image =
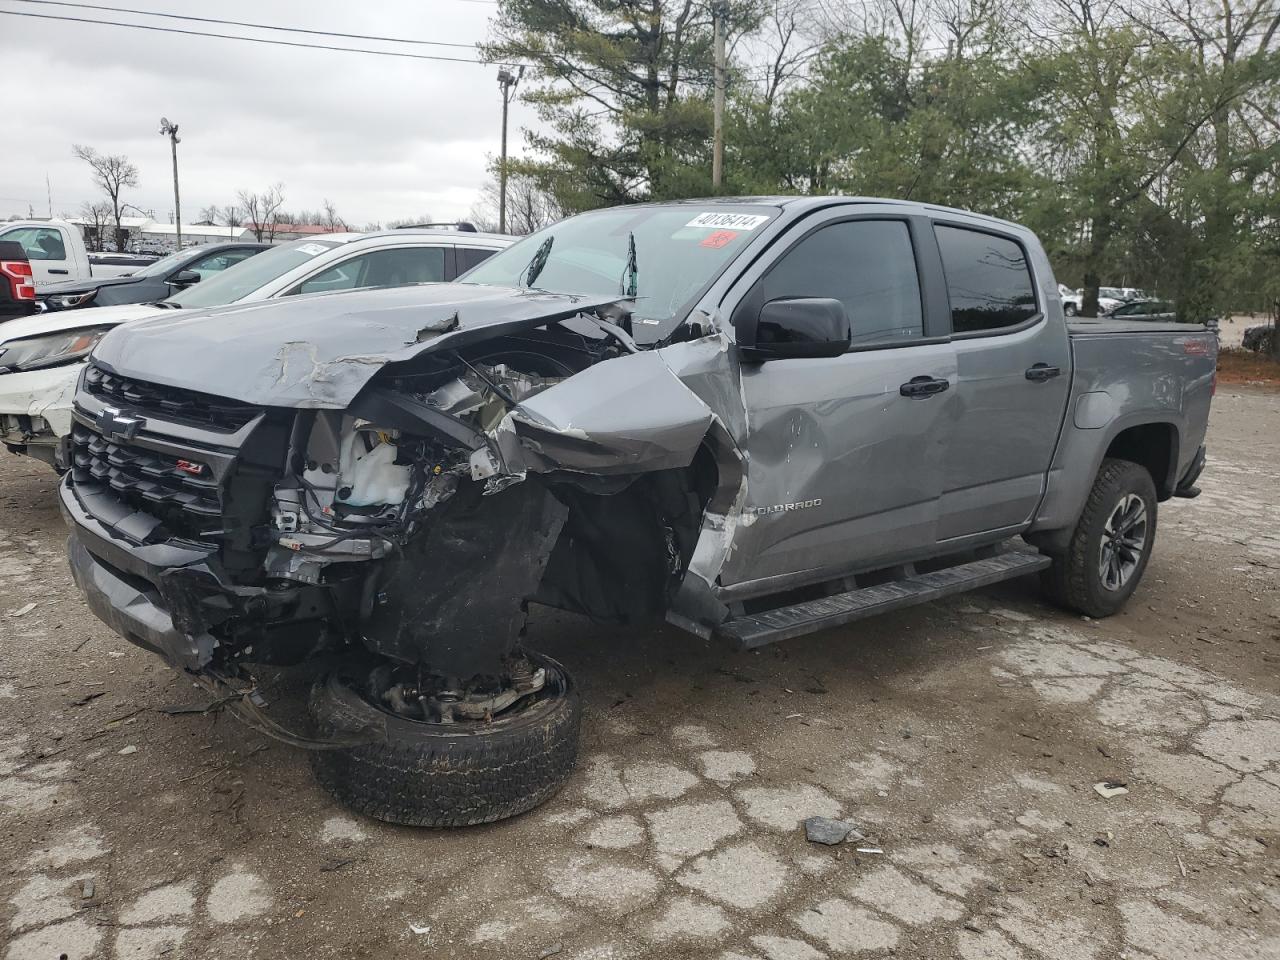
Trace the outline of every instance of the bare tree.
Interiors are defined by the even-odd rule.
[[[343,219],[337,213],[335,204],[329,199],[325,198],[323,202],[323,218],[322,225],[333,231],[343,230],[347,230],[347,225]]]
[[[535,179],[527,174],[517,174],[507,177],[507,227],[509,232],[516,235],[529,234],[562,218],[564,214],[552,195],[539,187]],[[490,178],[481,189],[480,194],[469,215],[470,220],[479,229],[491,232],[496,231],[499,183],[496,178]]]
[[[81,206],[79,213],[80,218],[86,221],[86,239],[93,251],[102,251],[107,226],[110,224],[112,216],[112,206],[104,200],[96,203],[85,202]]]
[[[244,215],[242,208],[238,205],[234,204],[227,204],[220,208],[219,216],[227,226],[236,227],[243,225]]]
[[[216,224],[219,214],[218,207],[214,205],[210,205],[201,209],[200,216],[200,221],[211,225]]]
[[[261,194],[241,189],[238,193],[238,203],[243,210],[249,225],[259,242],[273,242],[277,226],[280,221],[281,210],[284,202],[283,183],[276,183]]]
[[[77,144],[72,146],[74,155],[88,164],[92,171],[95,184],[106,193],[111,205],[115,228],[115,244],[118,250],[124,247],[126,239],[120,225],[123,203],[121,197],[125,188],[136,188],[139,182],[137,167],[123,155],[100,154],[94,148]]]

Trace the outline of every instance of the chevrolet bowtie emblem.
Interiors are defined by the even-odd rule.
[[[106,407],[98,414],[95,422],[97,429],[103,437],[109,440],[115,439],[130,440],[134,438],[145,423],[143,418],[123,415],[120,410],[114,408]]]

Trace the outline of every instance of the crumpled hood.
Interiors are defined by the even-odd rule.
[[[440,283],[377,290],[290,297],[205,311],[173,311],[110,331],[94,350],[93,359],[122,376],[194,390],[262,406],[345,408],[380,368],[442,347],[459,348],[514,329],[557,321],[617,300],[461,283]]]

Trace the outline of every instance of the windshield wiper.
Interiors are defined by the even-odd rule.
[[[628,245],[627,260],[623,275],[619,282],[620,292],[624,297],[635,298],[638,294],[638,266],[635,240],[633,231],[628,231]]]
[[[554,235],[549,235],[538,248],[529,262],[521,272],[519,280],[525,288],[531,288],[544,268],[551,252],[554,239]]]

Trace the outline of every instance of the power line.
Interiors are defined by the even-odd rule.
[[[69,7],[108,13],[136,15],[237,27],[349,39],[399,43],[413,45],[439,46],[474,50],[477,44],[426,40],[338,32],[204,17],[75,2],[63,2],[59,0],[12,0],[18,2],[43,6]],[[477,0],[488,3],[493,0]]]
[[[49,20],[113,26],[150,31],[201,37],[224,39],[295,48],[355,53],[408,59],[489,65],[498,65],[497,61],[393,51],[385,51],[332,45],[300,43],[291,41],[234,35],[107,20],[7,10],[0,10],[0,15],[8,15]]]

